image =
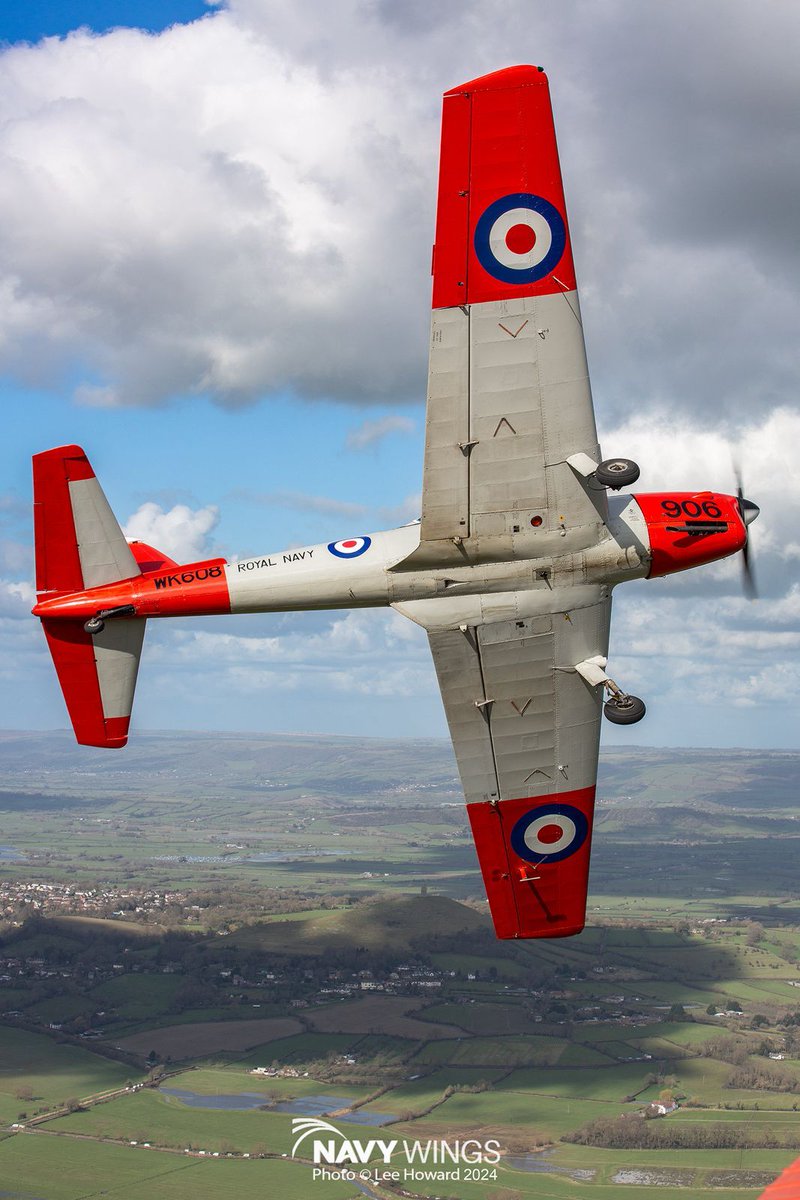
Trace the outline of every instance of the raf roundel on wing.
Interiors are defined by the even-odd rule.
[[[475,252],[482,267],[495,278],[504,282],[522,285],[537,282],[549,274],[561,260],[566,244],[566,229],[564,221],[557,208],[543,197],[530,193],[512,193],[495,201],[487,207],[477,222],[474,237]]]
[[[371,544],[371,539],[365,535],[361,537],[347,539],[328,544],[328,549],[331,554],[340,558],[354,558],[360,556],[368,550]]]
[[[574,854],[583,844],[588,834],[588,819],[578,808],[567,804],[549,804],[531,809],[515,823],[510,836],[511,847],[520,859],[536,864],[558,862]]]

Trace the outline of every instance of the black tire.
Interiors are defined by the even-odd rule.
[[[102,618],[96,616],[89,619],[84,623],[84,629],[88,634],[93,635],[98,634],[103,631],[105,624]]]
[[[617,490],[623,487],[629,486],[638,480],[640,473],[640,467],[632,460],[621,458],[617,458],[609,460],[604,460],[595,470],[595,477],[599,483],[613,490]]]
[[[615,724],[622,725],[631,725],[640,721],[646,715],[646,705],[641,699],[632,695],[619,698],[613,697],[604,704],[604,714],[608,720]]]

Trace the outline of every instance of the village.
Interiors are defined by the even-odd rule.
[[[162,918],[168,910],[180,910],[188,920],[200,910],[201,906],[189,904],[187,893],[175,890],[162,891],[141,887],[115,887],[100,884],[92,888],[56,882],[4,879],[0,881],[0,918],[13,925],[32,913],[97,916],[120,918],[135,915],[145,919],[152,917]]]
[[[185,893],[147,893],[139,890],[85,893],[59,885],[19,884],[15,895],[30,905],[28,919],[8,927],[0,947],[0,1013],[5,1020],[91,1039],[119,1037],[142,1014],[160,1023],[198,1009],[215,1011],[220,1019],[305,1010],[371,995],[423,998],[467,1008],[494,998],[522,1005],[532,1026],[612,1024],[637,1028],[653,1020],[655,1008],[630,985],[637,971],[608,965],[570,974],[563,968],[534,985],[517,981],[512,970],[495,965],[445,968],[421,949],[399,960],[389,952],[371,958],[371,967],[360,966],[358,950],[306,956],[283,952],[278,954],[240,943],[235,934],[223,939],[210,934],[156,930],[112,920],[100,924],[80,919],[91,903],[129,903],[134,911],[149,902],[189,905]],[[682,1006],[671,1006],[672,1019],[692,1019]],[[739,1007],[719,1012],[718,1017],[746,1018]],[[647,1061],[653,1056],[643,1051],[623,1057],[625,1061]],[[141,996],[141,1003],[132,1009],[131,996]],[[50,917],[43,914],[46,905],[53,905]]]

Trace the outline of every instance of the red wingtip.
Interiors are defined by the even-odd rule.
[[[47,473],[55,470],[59,477],[63,477],[70,481],[75,481],[95,477],[95,474],[83,449],[76,445],[66,445],[41,452],[33,456],[34,477],[36,481],[37,476],[46,480]]]
[[[469,81],[444,93],[445,97],[469,92],[497,90],[539,84],[547,84],[547,77],[543,68],[533,65],[524,64],[504,68]]]
[[[467,809],[497,937],[502,938],[569,937],[581,932],[585,924],[590,848],[595,788],[589,787],[568,792],[489,803],[484,801],[467,804]],[[575,848],[569,847],[550,861],[546,849],[535,852],[525,838],[525,830],[538,813],[556,822],[565,817],[575,842]]]
[[[433,267],[433,308],[439,308],[569,292],[576,287],[555,134],[546,74],[535,66],[509,67],[461,85],[444,94],[439,189]],[[525,244],[507,240],[516,231]]]
[[[105,733],[97,732],[85,734],[75,725],[76,739],[79,744],[103,748],[122,748],[127,744],[130,719],[129,717],[117,717],[115,718],[105,718],[103,722]]]

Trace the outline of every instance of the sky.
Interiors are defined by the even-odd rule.
[[[125,530],[186,562],[212,553],[240,557],[392,527],[418,516],[441,92],[516,61],[541,64],[550,78],[601,442],[605,455],[626,455],[642,465],[639,489],[734,489],[734,462],[763,513],[751,532],[761,599],[744,599],[737,560],[664,580],[633,583],[615,592],[610,671],[625,688],[646,698],[649,717],[634,729],[603,731],[612,743],[797,748],[800,711],[800,478],[797,473],[800,270],[796,218],[800,179],[799,7],[777,0],[503,0],[308,0],[303,6],[268,0],[41,1],[5,7],[0,17],[0,712],[0,728],[63,729],[67,717],[32,606],[30,454],[69,441],[83,445]],[[149,622],[132,728],[329,732],[366,736],[445,736],[446,727],[424,633],[390,610]]]

